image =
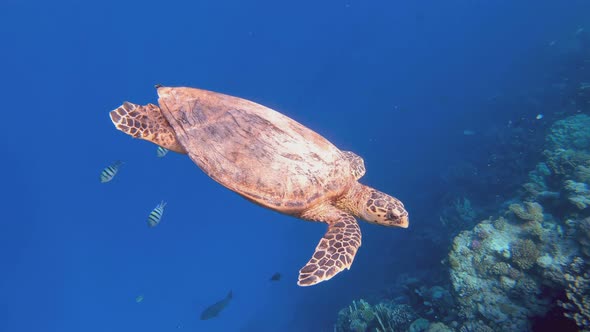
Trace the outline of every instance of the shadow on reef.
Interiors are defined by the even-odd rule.
[[[531,320],[532,328],[532,332],[552,332],[556,331],[563,332],[575,332],[579,331],[579,330],[575,322],[568,318],[564,316],[564,311],[562,308],[554,306],[552,309],[543,316],[537,317],[533,317]],[[565,301],[567,300],[564,293],[560,300]]]

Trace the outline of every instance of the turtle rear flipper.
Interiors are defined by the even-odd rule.
[[[298,286],[310,286],[330,279],[344,269],[349,269],[352,264],[356,253],[361,244],[361,233],[360,228],[356,220],[352,215],[342,211],[332,206],[326,206],[313,212],[314,216],[304,215],[305,219],[321,221],[328,223],[328,230],[318,244],[312,257],[304,267],[300,271],[298,281]]]
[[[181,146],[177,139],[173,129],[163,115],[159,107],[153,104],[148,104],[144,106],[139,105],[128,102],[123,102],[125,103],[109,113],[111,119],[116,128],[125,133],[133,137],[149,141],[160,146],[179,153],[186,154],[186,150]]]

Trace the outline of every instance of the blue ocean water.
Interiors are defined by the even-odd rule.
[[[282,2],[272,1],[79,2],[3,0],[0,4],[2,118],[0,136],[3,175],[0,244],[0,331],[334,331],[340,310],[363,298],[373,304],[400,296],[406,278],[415,277],[427,286],[440,285],[458,297],[450,282],[447,259],[455,235],[489,216],[496,216],[515,198],[537,163],[543,160],[545,138],[554,122],[576,114],[590,114],[589,89],[569,83],[590,83],[590,53],[585,42],[590,29],[589,1],[418,1],[408,2],[343,0]],[[278,110],[323,135],[341,149],[353,151],[364,158],[368,173],[360,181],[402,199],[410,215],[409,229],[385,228],[362,222],[363,243],[350,270],[316,286],[304,288],[296,286],[297,275],[325,231],[325,224],[303,222],[256,206],[213,182],[184,155],[172,153],[157,159],[155,145],[130,138],[114,128],[107,114],[125,101],[141,104],[158,102],[154,84],[197,87],[242,97]],[[440,223],[453,203],[466,196],[477,209],[477,221],[449,228]],[[231,289],[234,298],[216,319],[201,321],[198,316],[208,306],[223,298]],[[168,202],[161,224],[154,228],[146,227],[147,214],[162,200]],[[100,171],[118,159],[125,162],[111,183],[99,183]],[[461,316],[425,317],[461,331]],[[560,202],[550,213],[557,219],[568,219]],[[544,304],[548,312],[556,307],[560,287],[552,286],[554,302]],[[276,271],[283,275],[279,282],[268,281]],[[578,218],[588,217],[588,210],[580,209]],[[561,311],[555,321],[566,324]],[[484,321],[499,324],[482,313]],[[425,308],[414,307],[420,317]]]

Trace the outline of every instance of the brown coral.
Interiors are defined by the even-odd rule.
[[[526,297],[529,298],[540,293],[540,289],[539,286],[536,281],[529,277],[524,277],[517,281],[516,285],[514,289],[514,292],[520,296]]]
[[[502,230],[505,228],[506,224],[506,219],[502,217],[497,218],[499,219],[494,220],[492,224],[493,224],[494,228],[498,230]]]
[[[566,294],[569,302],[559,302],[558,304],[565,309],[569,311],[563,314],[569,318],[573,319],[579,327],[586,331],[590,330],[590,275],[587,273],[582,274],[565,274],[565,278],[568,283]]]
[[[534,202],[524,202],[524,206],[516,203],[509,206],[509,210],[515,214],[519,219],[526,221],[534,221],[541,222],[543,219],[543,210],[542,206],[538,203]]]
[[[494,275],[504,275],[508,274],[509,268],[510,270],[510,265],[504,262],[499,262],[494,264],[490,267],[489,272]]]
[[[524,240],[518,240],[512,244],[512,260],[516,265],[522,269],[528,269],[533,266],[540,255],[540,253],[535,243],[529,239]]]

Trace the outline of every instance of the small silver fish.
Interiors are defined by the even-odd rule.
[[[463,132],[463,135],[467,136],[471,136],[475,135],[475,131],[467,129],[466,128]]]
[[[544,117],[543,114],[538,114],[535,118],[538,120],[540,120]]]
[[[169,150],[160,146],[159,145],[156,152],[157,156],[157,157],[161,158],[165,156],[169,151]]]
[[[104,168],[100,174],[100,179],[101,183],[106,183],[112,180],[115,176],[119,170],[123,163],[122,161],[116,161],[111,165],[110,165],[105,168]]]
[[[149,214],[147,222],[149,227],[154,227],[158,225],[160,223],[163,216],[164,211],[164,207],[165,207],[167,203],[163,201],[155,207]]]

